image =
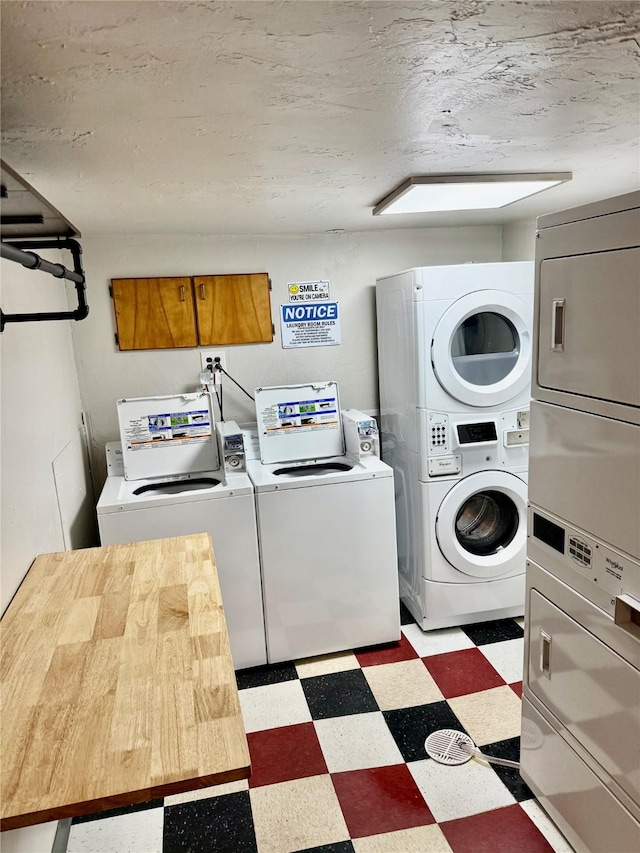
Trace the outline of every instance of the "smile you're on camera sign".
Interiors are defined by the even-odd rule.
[[[281,306],[281,331],[283,348],[311,347],[340,345],[341,341],[340,321],[338,303],[330,301],[329,282],[325,280],[288,283],[289,303]]]

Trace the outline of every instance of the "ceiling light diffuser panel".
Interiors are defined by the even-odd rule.
[[[418,176],[407,179],[374,207],[372,215],[455,211],[462,210],[498,209],[572,179],[572,172],[560,173],[492,174]]]

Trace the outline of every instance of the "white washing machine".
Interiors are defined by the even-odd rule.
[[[460,480],[481,472],[517,475],[526,496],[534,274],[533,262],[424,267],[379,279],[376,286],[382,457],[395,471],[400,589],[403,600],[424,630],[523,613],[525,552],[519,548],[512,569],[485,580],[459,571],[445,556],[447,533],[436,536],[437,505],[447,480]],[[525,535],[526,513],[521,513],[518,541]],[[441,583],[456,583],[454,590],[436,586]],[[443,571],[443,559],[452,572]],[[485,596],[480,584],[488,584]]]
[[[227,470],[221,462],[227,456],[231,469],[242,466],[236,461],[242,457],[240,429],[235,454],[222,452],[233,444],[232,432],[214,429],[209,396],[205,393],[121,400],[117,403],[122,445],[123,475],[108,476],[96,507],[101,543],[107,545],[207,532],[212,538],[235,669],[267,663],[255,505],[252,485],[245,471]]]
[[[405,491],[396,489],[397,514],[405,523],[398,523],[400,597],[424,630],[521,615],[524,609],[527,514],[527,473],[528,429],[517,424],[525,409],[488,415],[448,415],[436,440],[451,449],[447,456],[430,458],[424,453],[412,470],[402,469]]]
[[[527,501],[526,473],[517,474],[494,470],[484,470],[461,479],[419,484],[420,516],[425,527],[422,558],[417,564],[426,569],[411,579],[411,585],[403,585],[403,599],[424,630],[522,614],[524,605]]]
[[[345,437],[336,382],[322,382],[255,390],[260,459],[247,460],[247,470],[255,489],[263,583],[268,660],[272,663],[395,641],[400,637],[393,470],[376,456],[377,436],[371,434],[372,420],[352,433],[359,437],[354,454],[345,453]]]

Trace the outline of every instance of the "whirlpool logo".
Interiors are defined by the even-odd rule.
[[[605,559],[605,564],[606,572],[620,580],[624,571],[624,566],[617,561],[607,557]]]

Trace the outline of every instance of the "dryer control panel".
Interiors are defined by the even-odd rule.
[[[631,596],[636,603],[636,626],[633,630],[640,638],[640,563],[635,559],[563,520],[533,505],[530,507],[528,555],[614,618],[621,604],[616,600],[622,596]]]
[[[427,481],[433,477],[464,476],[483,470],[496,469],[515,471],[526,471],[528,462],[528,427],[529,409],[484,414],[478,410],[467,413],[452,413],[418,410],[419,447],[418,451],[421,481]]]

